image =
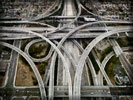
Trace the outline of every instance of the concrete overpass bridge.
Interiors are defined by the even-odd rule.
[[[53,12],[46,15],[39,16],[29,21],[0,21],[0,24],[10,24],[17,25],[26,24],[30,25],[33,24],[41,26],[39,27],[28,27],[24,28],[18,27],[1,27],[0,30],[1,31],[0,36],[0,40],[11,40],[35,38],[42,38],[40,39],[31,41],[25,48],[25,52],[9,44],[2,42],[0,44],[8,47],[16,51],[20,54],[24,56],[25,58],[30,64],[36,76],[39,83],[39,87],[34,87],[30,88],[26,87],[18,87],[3,89],[5,88],[0,88],[0,96],[5,94],[10,96],[10,93],[12,93],[12,96],[28,96],[31,94],[37,96],[41,96],[41,100],[45,100],[47,99],[52,100],[57,97],[61,98],[65,97],[71,100],[75,99],[76,100],[80,100],[80,98],[96,97],[100,99],[102,97],[108,97],[112,98],[114,96],[121,96],[123,95],[128,96],[132,96],[133,91],[132,86],[113,86],[104,69],[105,65],[114,54],[114,53],[109,54],[105,58],[101,64],[97,58],[97,55],[93,54],[97,62],[101,72],[100,77],[105,78],[108,84],[107,86],[99,85],[99,80],[91,60],[88,55],[98,42],[106,38],[118,38],[118,34],[120,34],[120,37],[127,37],[127,36],[132,37],[132,34],[128,34],[133,30],[129,27],[133,24],[128,21],[101,21],[89,22],[79,26],[76,26],[75,23],[77,19],[82,17],[81,12],[81,8],[83,8],[78,0],[76,0],[76,4],[69,0],[64,2],[64,9],[61,16],[60,15],[54,16],[49,16],[54,14],[58,10],[62,7],[60,3],[58,8]],[[52,47],[49,52],[47,56],[41,59],[34,59],[29,55],[28,50],[32,44],[36,43],[41,41],[45,41],[49,43]],[[45,85],[40,77],[40,75],[35,67],[36,67],[33,62],[41,62],[49,59],[51,60],[48,71],[47,79],[49,82],[49,86],[45,86]],[[60,23],[59,27],[54,27],[48,24],[45,24],[38,21],[39,20],[45,19],[45,18],[69,21],[69,23]],[[60,76],[60,73],[57,74],[58,80],[58,86],[54,85],[55,69],[55,64],[57,57],[59,57],[58,64],[61,69],[59,72],[63,71],[63,76]],[[88,45],[84,50],[82,43],[77,41],[76,39],[83,39],[83,38],[87,39],[94,38]],[[92,25],[98,25],[102,23],[107,24],[119,24],[122,26],[112,27],[114,26],[102,27],[92,27]],[[87,75],[91,73],[92,80],[94,84],[92,86],[90,77],[91,76]],[[79,9],[73,9],[77,3]],[[122,61],[127,65],[125,61],[122,55]],[[84,79],[87,79],[87,85],[84,85],[85,81]],[[60,86],[59,85],[61,81],[64,85]],[[16,91],[19,91],[24,94],[20,94]],[[75,59],[75,57],[79,57],[79,60]],[[130,76],[132,76],[132,71],[130,71]],[[120,33],[125,33],[125,35],[123,36]],[[123,27],[121,24],[127,25]],[[70,38],[70,42],[66,41]],[[73,52],[69,52],[70,48]],[[78,49],[79,55],[76,53]],[[90,69],[90,73],[86,70]],[[70,45],[64,45],[65,43]],[[73,65],[73,70],[71,67]],[[127,66],[130,67],[132,66]],[[71,66],[70,65],[71,62]]]

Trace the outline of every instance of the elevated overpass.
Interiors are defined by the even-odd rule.
[[[10,93],[12,93],[12,96],[24,96],[33,95],[37,96],[41,95],[42,100],[44,100],[46,97],[51,100],[55,97],[61,98],[65,97],[71,100],[75,99],[77,100],[81,98],[95,97],[99,99],[102,97],[108,97],[112,98],[114,96],[123,96],[121,95],[129,96],[133,96],[133,87],[123,86],[112,86],[110,81],[104,70],[106,64],[109,60],[114,54],[113,52],[106,56],[102,63],[99,62],[95,54],[94,56],[98,64],[103,75],[98,75],[102,77],[104,76],[109,86],[100,86],[99,83],[98,77],[95,70],[93,65],[88,55],[92,49],[97,43],[105,38],[111,38],[128,37],[126,36],[132,37],[133,35],[128,33],[133,31],[130,26],[132,26],[132,22],[126,21],[100,21],[88,22],[84,22],[85,24],[75,27],[75,23],[77,22],[78,18],[82,18],[85,17],[81,15],[81,9],[83,7],[78,0],[75,0],[78,6],[76,10],[73,6],[71,0],[65,1],[64,9],[61,16],[59,15],[51,16],[61,8],[62,4],[60,2],[58,8],[46,15],[46,12],[40,16],[32,19],[28,19],[31,21],[0,21],[1,26],[4,24],[5,26],[9,24],[18,25],[24,24],[29,25],[38,25],[41,27],[29,27],[23,28],[17,27],[0,27],[0,40],[16,40],[36,38],[42,38],[40,39],[31,41],[25,48],[25,53],[19,49],[14,47],[9,44],[4,43],[0,43],[2,45],[4,45],[18,52],[25,57],[27,61],[31,64],[36,76],[39,83],[39,87],[31,87],[33,88],[24,87],[6,88],[8,89],[0,88],[0,96],[5,94],[10,96]],[[32,44],[36,43],[41,41],[45,41],[49,43],[52,47],[49,52],[47,56],[41,59],[37,59],[33,58],[29,55],[28,50]],[[40,74],[39,74],[37,69],[33,68],[36,67],[33,62],[42,62],[49,59],[51,60],[49,66],[47,73],[48,73],[47,77],[47,81],[49,81],[49,86],[43,86],[45,85],[40,78]],[[59,58],[58,67],[62,67],[60,68],[63,69],[63,79],[59,80],[58,83],[62,81],[64,86],[55,86],[55,63],[57,57]],[[60,25],[58,27],[54,27],[51,25],[40,22],[37,20],[44,20],[42,19],[59,20]],[[81,43],[76,41],[76,39],[84,39],[82,38],[88,39],[93,38],[94,40],[90,42],[90,44],[84,49]],[[104,23],[111,24],[118,24],[122,26],[117,26],[113,27],[113,26],[104,27],[97,26],[101,23],[106,24]],[[64,47],[64,43],[68,43],[67,39],[70,39],[71,44],[69,44]],[[82,85],[85,83],[84,79],[86,78],[87,80],[87,86]],[[92,80],[91,81],[88,70],[89,69],[92,76]],[[94,86],[91,86],[91,82],[93,79]],[[79,50],[80,54],[79,56],[76,50]],[[56,77],[60,78],[59,72]],[[121,58],[124,63],[126,59]],[[16,91],[19,91],[24,94],[20,94]],[[77,70],[73,70],[71,66]],[[72,52],[69,52],[70,47]],[[91,27],[94,25],[98,27]],[[125,35],[121,35],[122,32]],[[74,15],[72,14],[78,12]],[[65,22],[60,22],[63,20]],[[78,56],[80,58],[77,60]],[[74,73],[71,73],[72,70]],[[120,34],[119,36],[116,34]],[[95,14],[90,13],[93,15]],[[74,13],[73,11],[74,8]]]

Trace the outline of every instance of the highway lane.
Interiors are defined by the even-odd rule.
[[[110,42],[113,47],[115,53],[117,57],[122,53],[123,53],[122,49],[121,48],[116,41],[111,39]]]
[[[12,29],[10,30],[15,29],[20,29],[33,31],[38,32],[51,31],[55,29],[56,28],[46,27],[47,28],[43,27],[0,27],[1,30]],[[10,34],[11,34],[11,33],[10,32]],[[18,34],[18,33],[17,32],[17,34]],[[23,34],[24,34],[24,33],[23,32]]]
[[[132,28],[128,26],[120,26],[116,27],[108,27],[105,29],[104,27],[89,27],[89,30],[88,28],[84,28],[79,31],[80,32],[82,32],[78,34],[85,33],[89,33],[87,34],[94,33],[92,34],[98,33],[102,33],[106,32],[106,29],[109,31],[113,30],[114,29],[119,29],[117,28],[121,29],[126,28]],[[10,30],[21,29],[26,30],[39,32],[43,32],[44,34],[44,31],[52,31],[56,28],[46,27],[47,28],[41,27],[36,27],[38,28],[34,27],[0,27],[1,32],[2,31],[6,31],[8,28],[9,32]],[[59,32],[54,33],[53,35],[56,34],[60,34],[58,33],[63,34],[64,34],[72,30],[73,29],[71,26],[71,29],[65,29]],[[22,35],[27,33],[17,33],[15,34],[19,34]],[[7,34],[5,33],[7,32],[3,32],[0,34]],[[8,34],[12,34],[10,33],[8,33],[7,31]],[[49,34],[48,36],[50,36]]]
[[[50,66],[49,73],[50,74],[49,77],[50,77],[49,82],[49,91],[48,98],[49,100],[53,100],[54,96],[54,76],[55,78],[54,74],[55,68],[55,64],[57,56],[57,53],[55,51],[52,57]],[[71,93],[71,95],[72,95],[72,94]]]
[[[0,88],[0,96],[3,96],[3,99],[6,100],[11,100],[11,98],[9,99],[6,98],[6,96],[12,97],[17,96],[32,96],[30,95],[35,96],[40,96],[40,92],[38,86],[36,89],[35,87],[31,88],[17,88],[19,87],[15,88],[7,87],[5,88]]]
[[[106,86],[82,86],[81,89],[82,87],[81,92],[82,92],[81,97],[105,97],[120,96],[129,96],[133,95],[133,89],[132,89],[133,87],[131,86],[114,86],[110,87]],[[39,88],[37,87],[31,87],[33,88],[27,87],[16,87],[18,88],[14,88],[13,90],[10,88],[0,88],[0,96],[3,95],[4,97],[4,94],[9,95],[11,94],[9,93],[13,93],[13,96],[19,97],[20,96],[38,96],[40,95],[39,90]],[[68,94],[64,95],[65,93],[67,93],[68,88],[65,86],[57,86],[53,87],[55,88],[55,93],[54,91],[55,97],[68,97]],[[48,88],[50,87],[46,87],[46,89]],[[99,90],[101,91],[96,91]],[[62,94],[63,92],[64,94]]]
[[[72,0],[68,0],[66,1],[65,2],[64,11],[64,15],[62,16],[73,16],[77,13],[74,12],[77,12],[73,9],[75,9],[75,6]],[[72,53],[74,50],[77,55],[79,54],[76,47],[70,42],[72,41],[67,41],[69,40],[65,41],[63,45],[66,50],[71,54],[69,55],[72,55],[74,60],[76,60],[75,57],[74,53],[73,55]],[[73,76],[74,70],[74,65],[73,67],[70,60],[69,62],[69,59],[65,53],[64,55],[65,59],[68,64],[68,68],[69,68],[71,75],[72,81],[73,83],[73,78],[74,74]],[[66,74],[65,70],[60,71],[63,72],[62,81],[63,85],[66,85],[67,84],[66,80],[67,76],[66,78]],[[71,26],[67,26],[73,28],[76,26],[73,24],[69,25]],[[71,19],[67,19],[65,20],[72,21]],[[65,24],[62,25],[65,26]],[[78,60],[78,57],[77,58]]]
[[[48,24],[39,22],[31,21],[0,21],[1,24],[33,24],[42,26],[46,27],[47,26],[52,28],[56,28],[55,27]]]
[[[131,51],[127,52],[124,52],[126,55],[133,56],[133,52],[129,52]]]
[[[0,21],[1,24],[36,24],[41,26],[45,26],[42,28],[39,27],[35,29],[42,29],[42,30],[46,30],[44,27],[49,27],[47,30],[53,30],[56,29],[56,27],[50,25],[45,23],[35,22],[34,21]],[[106,28],[104,27],[99,26],[99,27],[93,26],[93,27],[88,29],[88,28],[83,28],[86,29],[86,30],[91,31],[91,30],[93,31],[93,30],[96,30],[97,29],[97,30],[104,30],[107,29],[107,30],[112,30],[113,28],[123,28],[123,27],[131,27],[131,26],[128,26],[126,25],[126,26],[122,26],[122,25],[121,26],[116,26],[116,27],[113,26],[108,26]],[[69,31],[70,29],[64,29],[64,30],[68,30]],[[32,27],[29,27],[29,29],[31,28],[32,29]],[[127,21],[124,22],[129,23]],[[75,18],[75,17],[74,17]],[[111,21],[110,21],[111,22]],[[11,27],[10,28],[11,28]],[[27,28],[28,29],[28,28]],[[44,28],[44,29],[43,28]],[[51,28],[51,29],[50,29]]]
[[[122,50],[125,50],[123,51],[128,50],[133,50],[133,46],[130,46],[126,47],[122,47]]]
[[[3,33],[1,34],[0,38],[1,36],[0,40],[13,40],[26,39],[35,38],[35,36],[33,35],[28,34],[18,35],[15,33],[16,34],[12,33],[13,34],[9,33]],[[100,32],[94,33],[96,34],[90,33],[81,32],[79,33],[74,34],[67,38],[68,39],[86,39],[86,38],[90,39],[95,38],[100,35],[104,33],[98,33]],[[47,37],[47,38],[51,40],[57,39],[61,39],[66,36],[66,33],[56,33],[54,34]],[[108,37],[110,38],[114,38],[114,39],[118,38],[118,37],[118,36],[114,35]],[[120,34],[119,38],[120,37],[121,38],[126,37],[126,35],[122,36]],[[133,37],[133,35],[128,35],[131,37]],[[5,34],[5,35],[1,35],[3,34]]]
[[[111,58],[111,57],[115,55],[115,53],[113,51],[111,52],[106,56],[102,62],[102,67],[103,65],[104,69],[107,63]]]
[[[61,43],[66,40],[66,39],[72,35],[76,32],[79,31],[79,30],[92,25],[102,23],[130,23],[132,22],[119,21],[97,21],[99,22],[94,22],[85,24],[78,27],[77,27],[71,31],[67,34],[66,33],[66,37],[65,35],[60,42]],[[123,27],[123,29],[124,29],[124,28]]]

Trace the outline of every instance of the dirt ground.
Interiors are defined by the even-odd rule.
[[[32,77],[36,77],[35,76],[33,72],[32,70],[31,72],[30,66],[26,64],[25,65],[19,57],[17,72],[15,85],[18,86],[33,86],[33,81]]]
[[[1,86],[4,80],[4,76],[2,75],[0,75],[0,86]]]

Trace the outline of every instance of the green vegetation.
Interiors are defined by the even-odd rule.
[[[31,40],[24,40],[23,42],[22,40],[21,49],[23,52],[26,46]],[[23,56],[19,55],[19,59],[21,59],[23,63],[27,65],[28,63],[24,58]]]
[[[83,48],[85,49],[87,45],[87,44],[85,39],[82,40]]]
[[[54,77],[55,81],[54,79],[55,86],[57,81],[57,77],[58,65],[58,59],[59,57],[57,55],[55,63],[55,68]]]
[[[89,56],[91,60],[93,65],[96,72],[97,74],[99,70],[99,66],[98,66],[96,61],[91,52],[89,55]]]
[[[34,80],[33,83],[34,85],[38,85],[38,84],[37,80]]]
[[[130,63],[133,64],[133,60],[130,60]]]
[[[86,40],[88,39],[84,39],[83,38],[82,43],[84,50],[87,46],[89,42],[90,43],[92,40],[93,39]]]
[[[42,58],[46,56],[46,54],[47,56],[50,50],[51,46],[49,45],[45,46],[47,45],[39,45],[39,47],[37,47],[34,45],[32,45],[29,49],[29,53],[32,57],[37,58]],[[42,51],[46,48],[47,48],[44,54],[45,55],[37,56],[37,54],[38,54],[42,52],[44,52]]]
[[[124,38],[121,38],[117,39],[117,41],[121,47],[132,46],[133,44],[133,37],[128,37]]]
[[[107,82],[103,76],[103,84],[106,85],[107,85]]]
[[[45,69],[48,64],[47,62],[43,62],[38,65],[38,70],[41,75],[45,73]]]
[[[54,19],[50,21],[48,20],[46,20],[45,23],[51,25],[55,27],[58,27],[59,22],[56,21],[58,20],[54,20]]]
[[[49,44],[48,46],[44,56],[48,55],[49,52],[51,47]]]
[[[123,26],[130,25],[126,23],[108,23],[105,25],[110,26],[121,26],[122,25]]]
[[[78,10],[79,10],[78,7],[79,6],[77,2],[77,0],[72,0],[74,1],[75,9]]]
[[[23,56],[19,55],[19,59],[23,61],[22,62],[26,65],[30,64],[25,60],[25,58]]]
[[[133,37],[126,37],[128,42],[128,45],[131,45],[132,47],[133,43]]]
[[[23,52],[26,46],[31,40],[24,40],[25,41],[22,41],[21,49]],[[24,58],[23,56],[19,55],[19,59],[21,59],[24,64],[28,65],[28,63]]]
[[[41,45],[41,43],[38,47],[34,45],[37,45],[36,44],[32,45],[29,49],[29,54],[33,57],[38,58],[36,55],[42,52],[46,47],[46,45]],[[39,58],[40,58],[40,57],[39,56]]]
[[[117,40],[117,41],[121,47],[125,47],[128,46],[128,41],[125,40],[124,42],[124,38],[120,38],[118,39]]]
[[[0,48],[0,56],[2,52],[2,48]]]
[[[0,73],[0,86],[2,86],[2,84],[5,79],[5,71],[4,73]]]
[[[4,51],[11,52],[11,49],[5,46],[0,45],[0,52]],[[13,41],[5,40],[0,40],[0,42],[5,42],[11,44],[13,44]]]
[[[33,83],[34,85],[38,85],[37,79],[36,78],[32,76]]]
[[[24,40],[25,41],[22,41],[21,49],[23,52],[26,46],[31,40]]]
[[[118,57],[114,56],[113,56],[106,65],[105,70],[107,73],[107,74],[109,77],[112,83],[115,84],[114,77],[114,69],[115,65],[120,65],[121,64]]]
[[[108,54],[112,51],[113,51],[113,50],[112,46],[109,47],[105,49],[105,50],[101,52],[101,56],[100,60],[102,63],[103,60],[106,56]]]

